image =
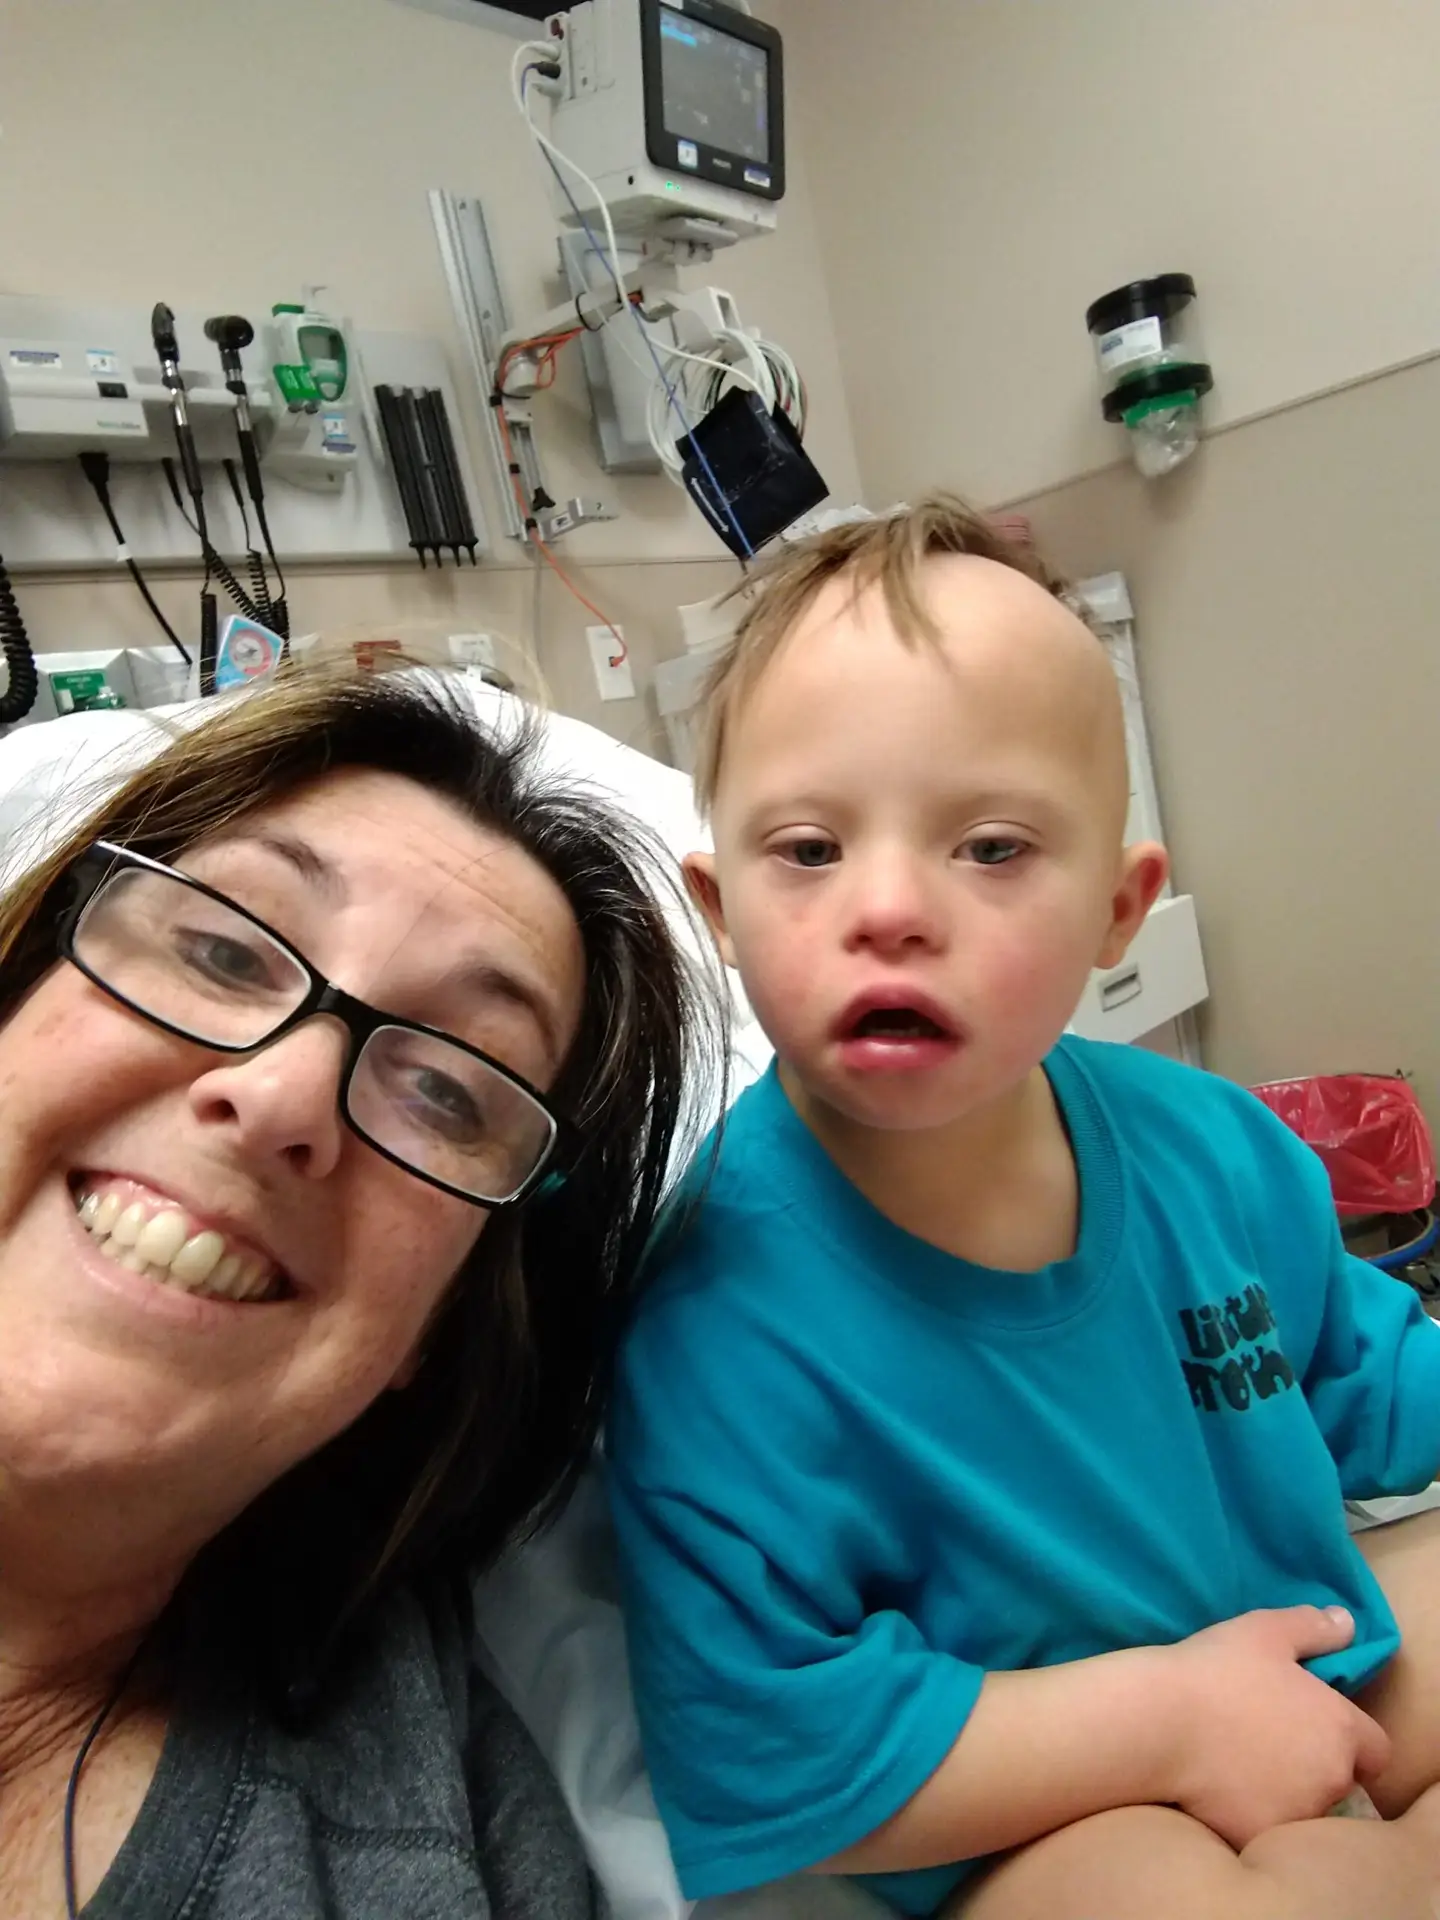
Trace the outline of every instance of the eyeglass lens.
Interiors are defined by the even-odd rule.
[[[203,1043],[241,1049],[262,1044],[301,1005],[310,989],[310,977],[289,952],[247,915],[170,876],[124,868],[103,881],[82,912],[72,941],[76,957],[114,992],[143,1012]],[[550,1115],[518,1086],[457,1044],[396,1023],[378,1026],[365,1040],[345,1094],[347,1116],[358,1132],[411,1168],[477,1199],[499,1202],[518,1194],[550,1151],[556,1129]]]

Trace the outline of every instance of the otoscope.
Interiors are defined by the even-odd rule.
[[[203,485],[189,415],[172,310],[162,301],[153,307],[151,323],[152,340],[161,369],[162,383],[169,394],[180,466],[194,507],[196,528],[206,560],[206,572],[201,594],[201,630],[199,670],[201,696],[213,692],[218,626],[215,596],[209,590],[210,573],[209,544],[203,501]]]
[[[253,325],[242,315],[217,315],[204,321],[204,334],[217,346],[226,388],[234,398],[237,436],[246,485],[266,551],[279,579],[280,599],[271,598],[262,567],[256,580],[264,610],[283,639],[289,637],[284,578],[277,559],[264,504],[264,487],[240,354],[255,339]]]
[[[169,394],[179,457],[187,488],[195,508],[198,523],[203,530],[203,485],[190,422],[184,381],[181,372],[173,311],[163,302],[154,306],[151,323],[152,339],[162,372],[162,383]]]

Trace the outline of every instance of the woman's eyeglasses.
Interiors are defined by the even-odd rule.
[[[330,1015],[346,1026],[350,1044],[339,1087],[339,1108],[347,1125],[374,1150],[433,1186],[490,1209],[511,1206],[531,1195],[575,1137],[538,1091],[502,1064],[450,1034],[389,1017],[326,981],[304,956],[258,919],[217,891],[142,854],[97,841],[75,866],[81,892],[60,926],[59,951],[107,994],[158,1027],[216,1051],[241,1054],[261,1048],[317,1014]]]

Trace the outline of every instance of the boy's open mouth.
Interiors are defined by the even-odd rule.
[[[908,1006],[875,1007],[852,1022],[848,1037],[856,1039],[948,1039],[953,1037],[949,1030],[921,1010]]]
[[[879,984],[853,997],[833,1029],[845,1067],[858,1071],[896,1072],[933,1067],[952,1057],[963,1038],[944,1007],[928,995],[913,992],[902,986]]]

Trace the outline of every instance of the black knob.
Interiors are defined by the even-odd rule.
[[[255,338],[253,326],[243,315],[221,315],[205,320],[204,331],[206,336],[223,350],[239,351],[250,345]]]
[[[179,352],[173,311],[164,302],[158,302],[153,309],[151,321],[152,342],[160,359],[178,362]]]

